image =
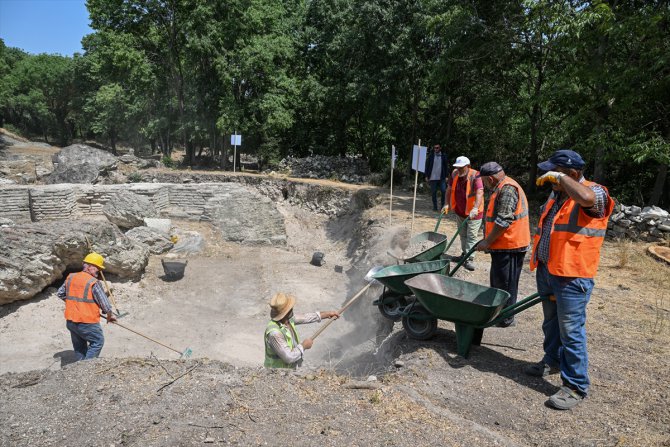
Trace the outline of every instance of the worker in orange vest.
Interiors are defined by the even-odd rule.
[[[104,337],[102,329],[99,323],[101,310],[105,315],[108,323],[116,321],[109,300],[97,278],[100,270],[104,269],[104,259],[99,253],[90,253],[84,258],[82,271],[68,275],[63,285],[59,288],[57,295],[65,301],[65,312],[66,326],[70,332],[76,361],[98,357],[104,345]]]
[[[442,209],[445,214],[451,209],[456,216],[459,226],[466,219],[468,219],[463,230],[461,230],[460,236],[462,255],[454,260],[460,261],[475,245],[479,239],[479,232],[482,222],[484,207],[484,188],[481,180],[478,176],[478,171],[471,168],[469,159],[464,156],[459,156],[453,165],[454,169],[448,181],[447,196],[450,202]],[[462,266],[469,271],[474,271],[474,256],[472,253]]]
[[[543,207],[534,240],[530,263],[531,270],[537,269],[536,278],[538,292],[543,296],[551,296],[551,299],[543,302],[544,357],[541,361],[525,368],[526,374],[541,377],[560,371],[563,386],[547,402],[548,406],[561,410],[570,409],[579,404],[587,395],[590,383],[588,372],[588,362],[586,330],[586,309],[593,287],[609,217],[614,207],[614,202],[605,187],[584,179],[583,172],[585,162],[579,154],[571,150],[558,150],[548,160],[538,164],[539,169],[546,172],[536,180],[538,186],[545,184],[551,185],[552,191]]]
[[[506,291],[510,294],[505,306],[515,305],[517,299],[518,285],[525,256],[530,244],[530,230],[528,214],[528,203],[524,191],[516,181],[506,175],[502,167],[497,162],[488,162],[481,166],[479,174],[486,188],[492,192],[485,212],[485,237],[477,246],[477,251],[488,251],[491,256],[490,286]],[[508,327],[514,325],[514,315],[498,323],[498,327]]]

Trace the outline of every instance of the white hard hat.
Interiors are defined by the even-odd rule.
[[[459,156],[458,158],[457,156],[456,162],[452,165],[455,167],[463,167],[469,165],[470,165],[470,161],[467,157],[463,156]]]

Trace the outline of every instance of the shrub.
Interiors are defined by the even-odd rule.
[[[175,161],[172,158],[168,156],[164,156],[161,161],[161,162],[165,167],[170,168],[174,168],[176,165]]]

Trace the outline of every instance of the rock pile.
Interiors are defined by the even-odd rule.
[[[302,178],[325,179],[337,180],[349,183],[365,183],[370,173],[369,163],[361,157],[348,156],[344,157],[315,155],[310,157],[302,158],[287,157],[280,162],[278,168],[281,171],[289,171],[292,176]]]
[[[658,207],[654,206],[641,208],[637,206],[626,206],[621,204],[617,204],[609,220],[607,234],[608,238],[639,240],[650,242],[657,242],[670,237],[670,213]]]

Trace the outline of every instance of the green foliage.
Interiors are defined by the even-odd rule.
[[[174,168],[176,167],[176,163],[172,158],[168,156],[164,156],[161,160],[161,162],[165,167],[170,168]]]
[[[132,183],[137,183],[142,182],[142,175],[138,172],[133,172],[128,175],[128,181]]]
[[[670,7],[663,1],[638,2],[525,0],[508,1],[498,0],[322,0],[317,2],[256,0],[207,1],[187,0],[87,0],[93,33],[84,38],[85,55],[72,58],[47,55],[33,56],[0,43],[0,121],[17,127],[23,133],[66,141],[76,137],[97,137],[160,150],[168,160],[174,147],[186,149],[185,165],[192,164],[200,149],[213,160],[221,160],[230,134],[237,132],[244,136],[243,151],[257,155],[264,166],[288,155],[363,155],[375,172],[388,172],[390,145],[398,147],[398,175],[410,173],[409,162],[412,144],[443,143],[450,159],[466,154],[476,166],[494,159],[533,190],[537,163],[557,149],[570,146],[587,158],[587,175],[609,186],[614,195],[631,201],[670,204],[666,178],[670,155]]]

